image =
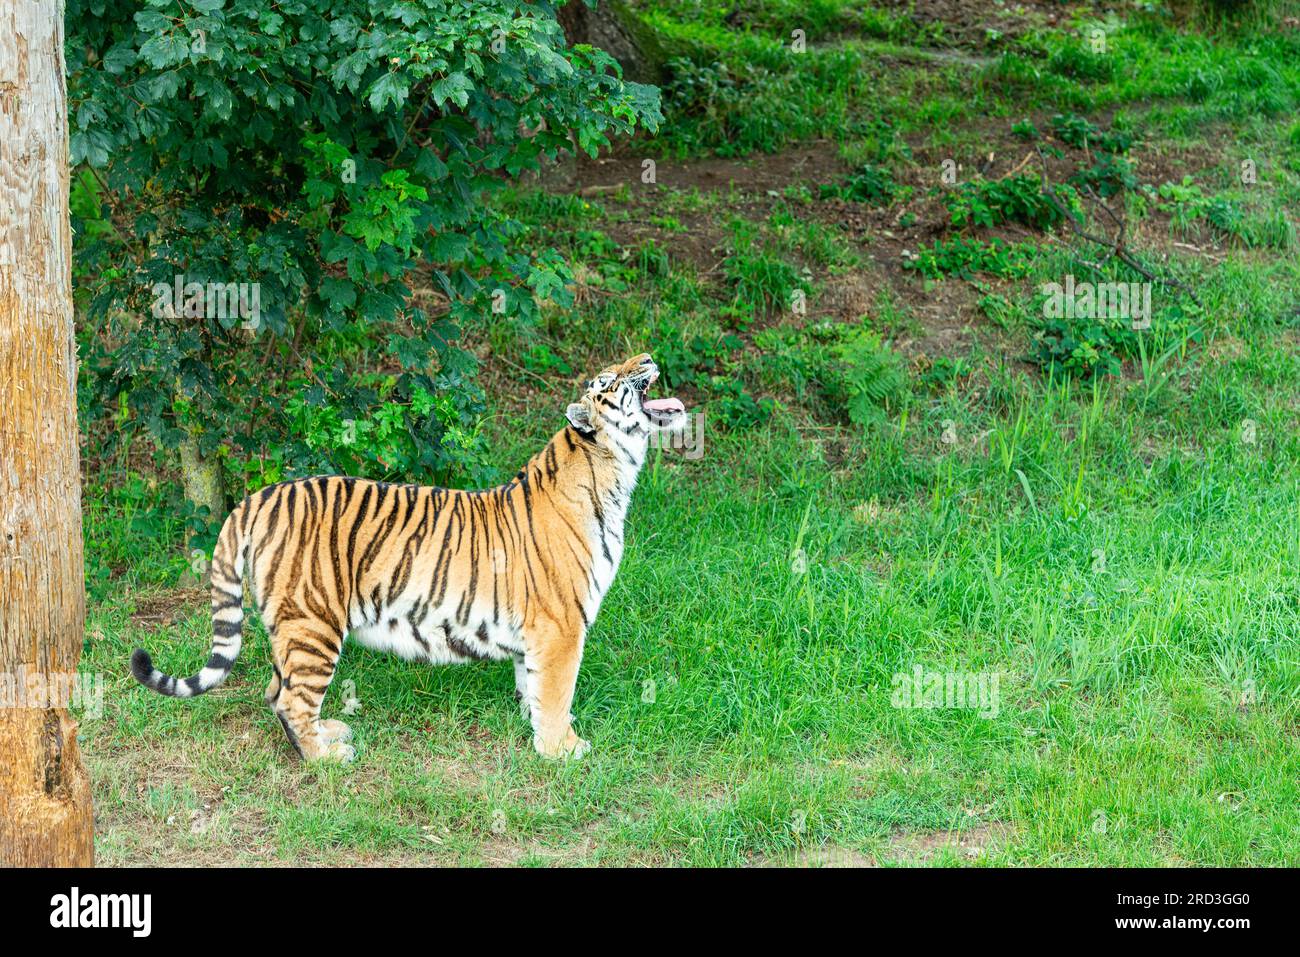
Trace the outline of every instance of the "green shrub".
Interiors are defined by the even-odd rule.
[[[740,99],[739,90],[726,65],[721,62],[698,64],[686,57],[670,59],[664,67],[670,78],[662,89],[663,105],[675,118],[694,117],[717,117],[736,106]]]
[[[1114,74],[1114,58],[1104,53],[1095,52],[1089,47],[1086,39],[1068,38],[1053,51],[1048,60],[1048,69],[1059,75],[1086,81],[1099,82],[1111,79]]]
[[[593,155],[614,137],[660,121],[658,91],[621,80],[613,58],[590,46],[568,46],[551,3],[366,0],[307,0],[277,5],[255,0],[151,0],[141,3],[69,0],[66,12],[70,160],[77,185],[74,258],[86,369],[82,422],[127,403],[121,429],[147,432],[166,449],[193,439],[203,456],[224,461],[235,497],[268,474],[334,471],[435,482],[473,479],[476,422],[484,409],[472,355],[458,343],[459,328],[501,303],[526,321],[537,318],[537,302],[566,299],[570,270],[548,243],[519,246],[520,226],[492,198],[522,172],[575,147]],[[238,310],[202,308],[188,290],[182,304],[161,296],[173,284],[201,289],[240,287],[248,293]],[[345,421],[356,422],[358,446],[337,440]]]
[[[735,302],[756,311],[785,308],[789,306],[796,290],[808,291],[809,282],[805,280],[798,269],[781,256],[780,252],[764,241],[752,223],[737,219],[731,225],[733,238],[732,247],[723,263],[723,276],[733,290]]]
[[[664,377],[666,386],[673,389],[685,386],[706,389],[719,365],[743,346],[743,340],[732,334],[682,336],[681,331],[666,320],[661,320],[660,327],[652,337],[651,350]]]
[[[1126,157],[1106,154],[1102,156],[1090,167],[1080,170],[1070,177],[1070,182],[1082,189],[1090,188],[1100,196],[1106,198],[1127,190],[1136,190],[1140,185],[1132,163]]]
[[[719,422],[725,427],[734,430],[742,430],[766,424],[775,410],[775,401],[769,397],[756,398],[744,389],[743,383],[736,378],[713,376],[710,383],[712,396],[707,409],[712,419]]]
[[[825,322],[803,328],[775,327],[760,332],[754,342],[761,352],[760,373],[773,384],[792,389],[797,397],[808,401],[837,420],[864,426],[881,421],[886,412],[905,405],[909,394],[909,381],[905,360],[874,332],[859,325]]]
[[[828,367],[824,388],[828,398],[834,403],[842,406],[851,422],[863,426],[875,423],[884,418],[885,411],[898,406],[908,392],[908,378],[904,359],[871,330],[862,330],[837,345],[835,362]]]
[[[1106,323],[1096,320],[1054,318],[1043,320],[1035,332],[1031,354],[1032,359],[1046,371],[1050,371],[1056,378],[1072,377],[1088,380],[1099,375],[1119,375],[1122,361]]]
[[[1148,355],[1175,342],[1200,342],[1199,308],[1174,302],[1154,312],[1149,329],[1135,330],[1131,319],[1120,317],[1038,318],[1034,323],[1035,330],[1031,352],[1032,361],[1059,378],[1068,377],[1088,380],[1101,375],[1118,375],[1124,359],[1136,357],[1145,349]]]
[[[1064,143],[1082,149],[1088,148],[1110,153],[1125,153],[1132,147],[1132,135],[1122,130],[1105,131],[1084,117],[1074,113],[1055,114],[1050,121],[1054,134]]]
[[[821,198],[833,197],[880,206],[886,206],[890,204],[903,193],[904,188],[898,185],[887,170],[867,162],[840,184],[823,184],[820,188]]]
[[[1015,244],[996,238],[986,242],[958,237],[948,240],[936,240],[930,248],[920,244],[915,257],[905,261],[903,266],[931,279],[953,276],[969,280],[982,272],[1005,278],[1018,278],[1028,274],[1035,251],[1029,244]]]
[[[1040,229],[1047,229],[1059,223],[1063,217],[1059,209],[1042,192],[1040,180],[1032,175],[1019,175],[998,180],[961,183],[947,192],[944,199],[954,225],[961,227],[969,226],[994,227],[1007,222],[1014,222]],[[1065,191],[1058,188],[1058,195]]]
[[[1041,139],[1041,134],[1031,120],[1025,118],[1012,125],[1011,130],[1012,134],[1022,139],[1029,141],[1036,141]]]

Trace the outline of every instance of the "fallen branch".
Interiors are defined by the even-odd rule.
[[[1040,161],[1042,194],[1060,213],[1078,237],[1110,250],[1111,256],[1118,259],[1149,281],[1182,291],[1198,306],[1203,305],[1195,292],[1186,283],[1170,276],[1161,276],[1151,271],[1127,249],[1127,220],[1101,200],[1091,188],[1087,190],[1094,202],[1116,226],[1114,239],[1088,231],[1083,220],[1057,196],[1049,176],[1046,158],[1040,146],[1035,145]]]

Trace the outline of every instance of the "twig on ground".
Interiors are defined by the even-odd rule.
[[[1127,224],[1125,219],[1100,200],[1089,186],[1088,191],[1094,201],[1116,225],[1116,234],[1113,239],[1087,230],[1082,219],[1057,197],[1049,176],[1046,159],[1040,146],[1036,146],[1041,166],[1042,194],[1061,214],[1074,233],[1081,238],[1110,250],[1113,257],[1118,259],[1150,282],[1161,284],[1182,291],[1199,306],[1203,305],[1195,292],[1185,283],[1175,278],[1154,273],[1138,260],[1127,248]]]

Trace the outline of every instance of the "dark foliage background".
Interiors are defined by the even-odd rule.
[[[482,403],[473,356],[457,342],[462,329],[490,308],[530,318],[539,299],[564,299],[570,271],[557,252],[515,244],[521,228],[490,201],[501,185],[569,149],[594,154],[615,135],[660,122],[657,90],[622,80],[618,64],[596,48],[566,45],[553,3],[370,0],[147,0],[69,0],[67,49],[81,354],[81,413],[95,456],[140,454],[139,438],[167,457],[182,449],[186,471],[207,474],[208,489],[187,480],[200,522],[247,490],[297,474],[331,471],[425,482],[487,482],[478,429]],[[232,313],[184,290],[256,283],[258,309]],[[169,309],[161,293],[180,276],[184,296]]]

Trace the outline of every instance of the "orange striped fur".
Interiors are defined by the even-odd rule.
[[[648,355],[640,355],[602,372],[567,411],[568,423],[508,484],[482,491],[462,491],[327,475],[281,483],[248,496],[227,516],[212,564],[213,646],[206,666],[191,678],[177,679],[158,671],[142,648],[132,656],[132,672],[144,685],[165,694],[188,698],[224,682],[240,649],[244,580],[271,637],[274,673],[265,696],[303,758],[351,759],[350,730],[341,721],[321,721],[321,707],[346,638],[437,664],[485,659],[512,659],[522,713],[531,721],[535,749],[545,757],[579,756],[589,748],[571,727],[570,710],[585,638],[621,560],[625,512],[653,432],[682,429],[687,417],[676,400],[645,400],[646,389],[659,373]]]

